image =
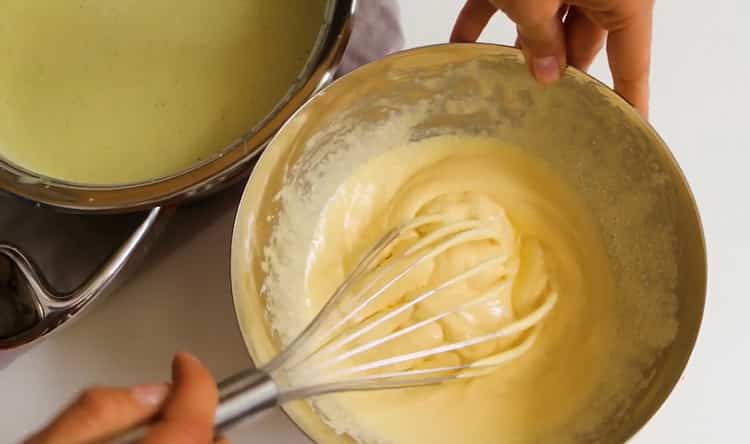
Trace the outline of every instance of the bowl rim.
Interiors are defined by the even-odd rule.
[[[685,189],[690,207],[690,212],[694,215],[699,235],[697,239],[700,250],[701,274],[700,305],[695,329],[687,339],[688,351],[679,364],[678,377],[669,383],[667,389],[656,403],[656,408],[640,422],[625,433],[627,437],[624,442],[628,442],[643,430],[645,426],[663,406],[678,384],[694,352],[695,346],[702,327],[706,301],[708,272],[705,230],[694,194],[685,173],[677,161],[672,151],[650,122],[621,95],[602,81],[575,67],[567,66],[563,75],[583,80],[598,87],[600,93],[609,98],[631,118],[645,129],[658,144],[673,166]],[[259,175],[260,167],[270,151],[265,149],[261,153],[245,185],[233,223],[230,259],[230,279],[233,308],[236,324],[251,362],[255,366],[259,365],[252,353],[240,313],[240,292],[236,285],[237,272],[235,256],[240,254],[239,238],[247,226],[243,210],[247,205],[250,185]],[[390,58],[428,51],[451,46],[462,46],[495,49],[523,59],[523,52],[515,46],[494,43],[478,42],[459,43],[437,43],[400,50],[380,59],[361,66],[332,82],[320,91],[310,97],[292,115],[268,142],[266,147],[271,147],[299,115],[303,113],[309,104],[327,92],[331,88],[351,75],[365,69],[371,64],[380,63]],[[294,417],[285,407],[281,406],[281,410],[301,433],[313,442],[318,442]]]

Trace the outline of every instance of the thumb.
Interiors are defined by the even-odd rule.
[[[144,444],[205,444],[214,442],[214,418],[218,400],[217,384],[208,369],[204,366],[194,356],[184,353],[180,353],[175,356],[172,369],[173,381],[170,396],[166,402],[160,416],[161,421],[152,428],[144,441]]]
[[[512,11],[507,14],[517,23],[518,41],[527,59],[528,64],[532,73],[537,80],[544,84],[552,83],[558,80],[567,63],[566,58],[566,48],[563,24],[556,9],[547,11]],[[531,7],[534,2],[523,2],[519,8]]]
[[[138,386],[130,389],[118,388],[92,388],[85,391],[61,414],[44,429],[28,440],[25,444],[81,444],[107,439],[156,414],[168,393],[168,386],[164,384]]]

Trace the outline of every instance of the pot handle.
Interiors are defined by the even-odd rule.
[[[19,247],[6,243],[0,243],[0,362],[3,354],[16,350],[44,337],[70,319],[78,314],[100,295],[109,289],[118,281],[124,270],[136,256],[140,256],[167,223],[174,210],[158,207],[151,209],[144,220],[121,246],[91,275],[74,291],[67,293],[59,292],[51,286],[38,266]]]

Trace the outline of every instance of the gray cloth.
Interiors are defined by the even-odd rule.
[[[99,216],[63,214],[49,209],[39,208],[28,202],[0,193],[0,240],[20,246],[37,262],[54,287],[63,290],[72,290],[84,280],[127,237],[146,214]],[[399,49],[403,44],[403,35],[400,28],[398,6],[395,0],[359,0],[359,12],[355,18],[350,44],[344,55],[338,74],[344,74],[361,65]],[[178,214],[171,223],[188,225],[196,222],[192,216],[182,217]],[[0,369],[7,357],[0,354]],[[0,301],[0,309],[9,301]],[[180,232],[185,232],[177,227],[170,227]],[[197,211],[190,211],[189,214],[194,215]]]
[[[359,9],[355,18],[350,44],[343,58],[339,73],[344,74],[358,67],[392,52],[399,50],[404,46],[404,38],[400,23],[400,11],[396,0],[359,0],[358,5]]]

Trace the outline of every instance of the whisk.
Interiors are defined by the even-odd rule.
[[[399,322],[417,306],[488,270],[502,270],[511,254],[491,254],[436,285],[419,287],[408,297],[399,296],[394,301],[393,290],[418,272],[420,268],[453,249],[475,242],[487,241],[500,242],[501,237],[490,221],[475,219],[450,219],[442,215],[421,216],[389,232],[366,253],[308,326],[278,355],[262,367],[244,371],[219,383],[220,401],[215,418],[215,428],[221,432],[239,420],[289,401],[337,392],[404,388],[438,384],[481,376],[522,355],[533,346],[543,321],[557,303],[557,293],[548,285],[539,296],[540,302],[533,311],[493,330],[458,340],[392,354],[382,352],[382,347],[435,326],[440,321],[475,308],[496,296],[509,283],[501,278],[487,290],[467,295],[445,309],[410,323]],[[459,353],[509,338],[509,345],[479,359],[442,362],[440,356]],[[147,428],[141,427],[118,439],[116,443],[135,443],[146,434]]]

